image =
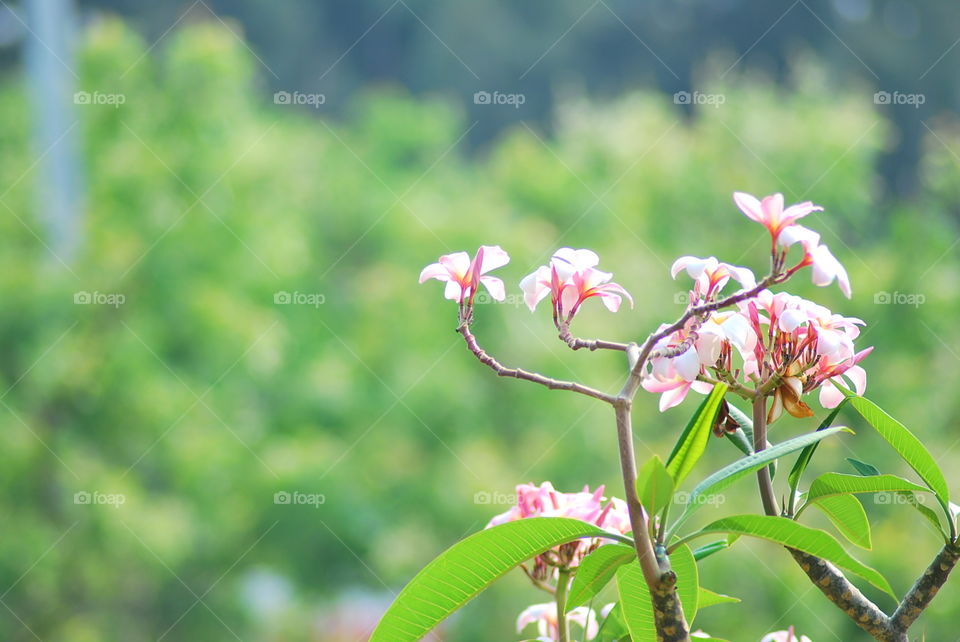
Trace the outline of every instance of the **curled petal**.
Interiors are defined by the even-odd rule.
[[[755,197],[749,194],[741,192],[734,192],[733,197],[735,202],[738,207],[747,217],[756,222],[763,223],[764,219],[760,201]]]
[[[510,260],[508,253],[502,249],[499,245],[494,246],[481,246],[482,254],[482,258],[480,266],[480,274],[485,274],[490,271],[508,264]]]
[[[482,276],[479,283],[483,284],[494,300],[501,301],[505,300],[505,287],[503,281],[497,277],[487,276]]]
[[[419,279],[419,283],[423,283],[429,279],[435,279],[443,281],[448,281],[450,278],[450,274],[447,268],[440,263],[435,263],[427,266],[421,272]]]
[[[461,279],[469,273],[471,265],[471,261],[468,252],[457,252],[439,257],[439,261],[448,271],[453,278],[457,279]]]

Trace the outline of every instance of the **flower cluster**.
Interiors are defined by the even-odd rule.
[[[633,305],[632,297],[623,287],[611,281],[613,274],[596,269],[600,259],[592,250],[565,248],[555,251],[548,266],[542,266],[522,280],[520,284],[525,303],[533,312],[539,302],[549,295],[555,323],[569,323],[585,301],[594,297],[599,298],[610,311],[617,312],[624,297]],[[420,274],[419,283],[435,279],[446,283],[444,297],[459,302],[462,320],[469,320],[478,287],[482,284],[494,300],[501,301],[505,300],[505,288],[501,279],[485,275],[489,271],[506,265],[510,260],[508,254],[498,246],[481,246],[472,260],[465,251],[441,256],[438,262],[425,267]]]
[[[592,493],[586,485],[581,492],[565,493],[556,491],[549,481],[538,486],[531,484],[521,484],[516,487],[516,504],[507,511],[491,519],[486,528],[529,517],[562,517],[576,519],[596,525],[608,531],[622,535],[632,531],[626,503],[618,498],[606,499],[603,495],[604,487],[600,486]],[[556,568],[572,568],[578,566],[584,556],[601,544],[603,540],[578,540],[560,546],[536,557],[532,577],[539,580],[551,578]]]
[[[691,390],[706,394],[718,380],[729,384],[737,391],[772,395],[768,421],[773,421],[785,411],[800,418],[813,415],[801,396],[818,389],[821,405],[834,408],[844,396],[834,383],[841,381],[862,395],[867,378],[859,363],[872,349],[856,352],[853,345],[863,321],[838,315],[817,304],[783,292],[775,294],[762,287],[783,282],[802,268],[810,267],[814,284],[823,287],[836,281],[847,298],[852,294],[847,272],[814,231],[797,223],[801,219],[824,208],[808,201],[785,207],[781,193],[759,198],[737,191],[733,199],[745,216],[767,228],[771,239],[771,273],[759,284],[751,269],[721,262],[715,257],[682,256],[670,268],[674,280],[683,272],[692,279],[686,324],[657,341],[646,364],[642,385],[648,391],[659,394],[661,412],[680,403]],[[610,311],[618,311],[625,297],[633,306],[633,299],[623,287],[612,281],[613,275],[598,269],[599,257],[589,249],[559,248],[548,262],[519,281],[525,304],[533,311],[541,301],[549,299],[554,321],[562,338],[575,347],[577,341],[569,334],[569,325],[586,300],[597,297]],[[510,262],[507,253],[498,246],[481,246],[472,260],[465,251],[446,255],[420,272],[420,283],[432,278],[446,283],[445,297],[459,303],[461,324],[470,324],[476,291],[482,284],[496,301],[505,300],[504,282],[486,273]],[[802,246],[802,258],[789,268],[786,262],[791,246]],[[724,294],[732,280],[742,289]],[[698,311],[702,306],[711,306],[709,313]],[[673,326],[662,325],[658,334]]]
[[[823,211],[823,208],[808,201],[793,205],[785,209],[783,195],[778,193],[759,200],[754,196],[740,192],[734,192],[734,201],[743,213],[750,219],[763,225],[770,232],[774,262],[782,266],[787,252],[792,245],[800,243],[803,248],[804,256],[801,262],[791,269],[791,273],[805,266],[812,266],[812,278],[814,285],[827,286],[836,279],[841,290],[847,298],[851,298],[851,289],[847,272],[826,246],[821,244],[819,234],[795,222],[813,212]]]
[[[626,290],[618,284],[611,282],[612,274],[598,270],[599,258],[593,251],[586,249],[574,249],[564,247],[555,252],[548,266],[542,266],[521,281],[520,286],[524,294],[524,300],[532,312],[549,294],[555,323],[564,322],[569,323],[582,305],[589,298],[598,297],[612,313],[618,310],[625,296],[633,307],[633,299]]]

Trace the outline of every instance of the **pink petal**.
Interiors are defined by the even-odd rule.
[[[444,292],[444,297],[450,300],[459,301],[463,292],[462,286],[456,280],[449,280],[446,284]]]
[[[735,202],[738,207],[747,217],[756,222],[761,223],[765,223],[760,201],[755,197],[749,194],[741,192],[734,192],[733,197]]]
[[[422,271],[419,278],[419,283],[423,283],[429,279],[435,279],[443,281],[446,281],[450,279],[450,274],[446,267],[439,263],[435,263],[425,267]]]
[[[439,257],[439,261],[449,272],[453,278],[461,279],[468,274],[471,264],[470,256],[465,252],[457,252]]]
[[[509,255],[498,245],[494,246],[482,246],[483,254],[482,262],[480,270],[480,274],[485,274],[490,271],[506,265],[510,260]]]
[[[844,395],[829,379],[821,385],[819,393],[819,400],[821,405],[825,408],[834,408],[842,402]]]
[[[784,199],[782,193],[777,193],[766,197],[761,201],[761,206],[767,222],[778,222],[782,220],[783,207],[784,203]]]
[[[501,301],[505,300],[505,287],[503,281],[497,277],[487,276],[480,277],[481,284],[483,284],[494,300]]]
[[[598,295],[605,306],[610,312],[617,312],[621,304],[621,297],[616,294],[601,292],[599,292]]]
[[[786,219],[796,220],[802,218],[815,211],[823,211],[823,207],[814,204],[810,201],[804,202],[792,205],[783,211],[783,218]]]
[[[694,381],[700,373],[701,367],[699,357],[696,350],[691,347],[681,354],[673,358],[673,362],[675,367],[682,378],[687,381]]]
[[[690,384],[685,384],[665,392],[661,396],[659,402],[659,410],[662,412],[678,405],[684,400],[690,388]]]

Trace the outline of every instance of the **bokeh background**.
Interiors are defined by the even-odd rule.
[[[854,298],[798,280],[790,289],[869,322],[860,345],[871,345],[868,394],[923,437],[960,492],[958,257],[960,241],[959,8],[952,3],[897,0],[798,0],[793,3],[610,0],[452,3],[433,0],[145,2],[138,0],[0,2],[0,347],[0,512],[0,638],[15,641],[178,640],[363,641],[394,593],[436,554],[505,509],[515,483],[551,480],[561,491],[602,484],[620,495],[612,415],[596,402],[494,377],[466,353],[453,330],[456,312],[435,283],[416,285],[418,271],[442,253],[501,243],[514,259],[501,273],[510,288],[561,245],[594,248],[638,303],[615,314],[588,305],[576,323],[579,335],[634,341],[681,312],[684,286],[670,280],[667,266],[680,254],[712,255],[763,271],[765,233],[733,208],[731,191],[783,192],[788,201],[811,199],[827,208],[813,223],[852,275]],[[775,546],[743,541],[702,564],[703,585],[744,599],[700,613],[698,627],[739,642],[791,624],[817,641],[863,639]],[[624,374],[619,355],[571,353],[555,338],[546,310],[533,315],[515,297],[479,310],[475,333],[504,362],[617,390]],[[939,540],[912,509],[866,499],[876,550],[855,553],[905,591],[934,554]],[[515,571],[448,621],[435,639],[472,641],[511,640],[516,613],[543,598]],[[909,476],[892,452],[853,417],[844,417],[858,434],[822,445],[813,469],[845,469],[850,455]],[[667,453],[696,401],[660,415],[654,396],[640,395],[635,408],[639,457]],[[930,641],[954,640],[960,604],[954,581],[915,626]],[[744,480],[699,519],[760,508],[752,484]],[[725,442],[713,441],[698,471],[704,475],[738,456]],[[786,418],[774,425],[774,439],[809,430],[816,424]]]

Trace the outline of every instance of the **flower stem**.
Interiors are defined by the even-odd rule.
[[[568,622],[566,616],[566,606],[570,577],[570,570],[566,568],[560,568],[558,571],[558,583],[555,595],[557,613],[558,633],[558,638],[559,642],[568,642],[569,638]]]
[[[757,454],[764,450],[767,442],[766,433],[767,423],[766,395],[759,393],[753,399],[753,416],[754,450]],[[780,512],[775,496],[768,466],[765,465],[756,472],[764,511],[768,515],[777,516]]]

